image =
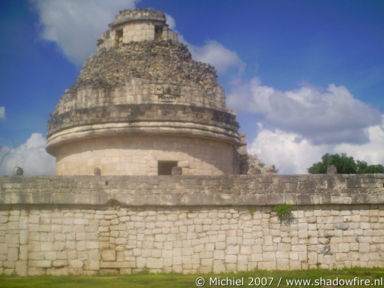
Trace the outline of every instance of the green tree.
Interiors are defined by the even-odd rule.
[[[327,167],[331,165],[335,165],[338,173],[343,174],[357,174],[378,173],[384,173],[384,166],[380,164],[378,165],[368,165],[368,163],[364,161],[354,160],[353,157],[348,157],[345,153],[339,154],[328,154],[328,153],[322,156],[322,161],[315,163],[309,168],[308,167],[308,172],[312,174],[325,174],[327,171]]]
[[[384,166],[380,164],[374,165],[368,165],[368,163],[364,161],[361,161],[357,160],[357,173],[359,174],[378,173],[384,173]]]

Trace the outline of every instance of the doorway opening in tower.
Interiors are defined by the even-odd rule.
[[[154,39],[157,40],[162,40],[163,27],[158,25],[156,25],[155,28],[155,35]]]
[[[116,39],[115,37],[116,45],[117,45],[121,44],[123,40],[123,29],[119,29],[117,30],[116,31]]]
[[[172,175],[172,170],[175,166],[176,168],[178,163],[177,161],[158,161],[158,175]]]

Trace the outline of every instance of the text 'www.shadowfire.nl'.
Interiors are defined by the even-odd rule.
[[[213,277],[215,276],[205,277],[200,276],[195,279],[195,283],[196,287],[248,287],[313,287],[332,286],[345,287],[383,287],[384,283],[384,277],[373,279],[365,279],[357,277],[346,279],[337,277],[332,279],[324,278],[321,277],[313,279],[296,278],[270,277]]]

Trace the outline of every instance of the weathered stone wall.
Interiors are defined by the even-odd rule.
[[[51,118],[49,122],[49,136],[62,130],[79,126],[94,125],[106,123],[126,123],[132,126],[136,125],[141,122],[141,126],[148,122],[158,122],[158,128],[166,129],[168,126],[173,124],[174,127],[180,127],[181,123],[185,123],[192,127],[195,123],[201,126],[200,130],[208,131],[216,129],[220,129],[224,130],[221,134],[239,138],[237,132],[239,126],[236,120],[235,115],[227,112],[202,107],[178,105],[166,104],[147,104],[145,105],[119,105],[100,107],[86,108],[69,111]],[[160,125],[160,122],[171,122],[166,125]],[[217,138],[216,134],[212,134],[211,138]]]
[[[185,45],[168,41],[144,41],[140,42],[130,42],[119,48],[112,48],[108,50],[103,50],[89,57],[86,62],[76,83],[65,92],[57,106],[53,114],[60,114],[71,110],[108,105],[126,104],[157,103],[167,101],[169,103],[195,105],[221,109],[225,109],[225,98],[223,89],[217,82],[217,77],[213,67],[204,63],[193,61],[190,53]]]
[[[116,17],[113,23],[110,24],[110,29],[106,31],[98,42],[98,49],[107,49],[134,41],[171,40],[177,42],[178,40],[177,34],[170,29],[166,23],[166,16],[161,12],[148,9],[130,9],[121,11]]]
[[[224,90],[218,83],[215,68],[208,64],[194,61],[186,45],[177,41],[177,34],[167,26],[165,13],[148,9],[128,9],[120,12],[99,41],[97,52],[88,58],[75,84],[65,91],[51,115],[48,127],[47,152],[57,158],[57,175],[92,175],[93,168],[101,168],[104,175],[156,175],[157,157],[167,157],[159,160],[177,161],[183,164],[184,175],[214,175],[240,173],[241,156],[236,151],[240,145],[239,128],[234,112],[226,108]],[[143,143],[144,148],[140,148],[142,133],[154,139],[145,138],[150,143]],[[154,135],[173,136],[167,140]],[[158,139],[163,142],[153,144]],[[112,135],[113,139],[105,140]]]
[[[135,41],[154,40],[155,31],[154,26],[149,23],[133,23],[129,25],[128,25],[123,28],[123,43],[127,43],[133,41]]]
[[[102,175],[158,175],[158,161],[176,161],[178,167],[182,167],[182,175],[211,175],[236,174],[239,172],[234,170],[237,154],[231,145],[224,142],[212,141],[207,139],[188,137],[180,137],[168,135],[145,135],[136,134],[128,136],[113,136],[97,138],[82,139],[82,141],[69,143],[56,152],[56,174],[61,175],[92,175],[95,168],[101,169]]]
[[[158,154],[157,149],[141,148],[136,145],[141,134],[152,135],[173,135],[180,138],[169,146],[170,139],[161,138],[162,143],[157,144],[168,159],[163,160],[187,161],[191,163],[183,166],[187,175],[213,175],[238,173],[240,169],[236,150],[239,145],[238,125],[235,113],[225,108],[225,99],[223,89],[217,82],[214,68],[207,64],[193,61],[190,53],[185,45],[169,41],[142,41],[129,42],[118,48],[102,49],[88,59],[76,83],[64,93],[49,121],[47,151],[57,158],[57,175],[92,175],[94,168],[98,167],[104,170],[104,175],[155,175],[157,161],[153,161]],[[99,140],[92,144],[90,139],[112,136],[121,136],[116,148],[107,143],[103,148]],[[115,158],[120,156],[120,162],[116,160],[106,163],[108,157]],[[149,145],[156,146],[153,142],[159,137],[154,136]],[[150,155],[143,155],[144,150],[150,150]],[[123,140],[128,150],[123,151]],[[140,157],[139,163],[132,160]],[[85,151],[83,147],[94,150]],[[135,22],[131,25],[143,25]],[[86,162],[86,166],[78,165]],[[105,167],[91,166],[95,164]],[[210,152],[205,148],[206,143]],[[213,160],[213,156],[220,157]]]
[[[129,273],[142,270],[190,273],[236,271],[255,269],[301,269],[314,268],[371,267],[384,266],[384,175],[357,175],[261,176],[213,177],[174,176],[152,177],[0,177],[0,273],[17,273],[23,275],[50,274],[90,274],[102,272]],[[289,221],[280,221],[272,208],[279,203],[294,203],[294,210]]]

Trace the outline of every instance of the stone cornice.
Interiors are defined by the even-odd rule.
[[[72,205],[93,206],[114,205],[139,207],[146,206],[161,206],[165,207],[192,206],[268,206],[286,203],[294,205],[353,205],[358,204],[369,205],[384,204],[384,174],[369,174],[365,175],[288,175],[284,176],[270,175],[246,176],[86,176],[21,177],[0,177],[0,206],[19,205]]]

